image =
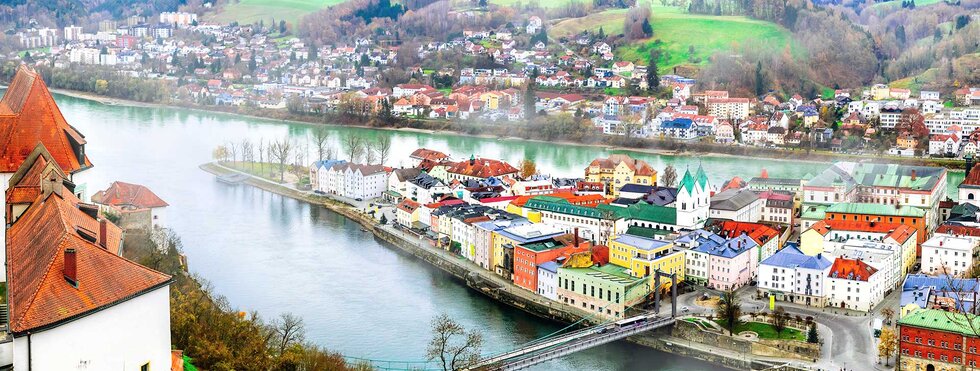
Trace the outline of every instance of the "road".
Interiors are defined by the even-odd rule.
[[[818,308],[782,302],[776,304],[794,316],[813,317],[818,326],[818,333],[822,342],[821,358],[817,360],[816,366],[825,370],[865,370],[869,369],[886,370],[891,369],[878,364],[877,343],[872,334],[871,323],[874,316],[868,313],[830,308]],[[697,304],[697,299],[704,294],[719,295],[720,292],[699,287],[696,291],[678,296],[678,315],[701,315],[714,314],[714,309],[703,307]],[[755,287],[744,287],[736,292],[742,304],[742,312],[768,312],[768,300],[755,300],[754,295]],[[896,307],[900,293],[896,290],[879,305],[873,313],[878,313],[884,307]]]

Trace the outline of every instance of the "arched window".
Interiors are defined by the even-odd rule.
[[[969,193],[967,198],[970,200],[974,200],[975,198],[975,197],[973,193]]]

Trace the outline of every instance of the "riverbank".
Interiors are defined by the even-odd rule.
[[[666,156],[708,156],[722,158],[745,158],[814,163],[827,163],[837,161],[864,161],[870,158],[909,165],[940,166],[956,172],[962,172],[962,161],[953,159],[931,158],[912,158],[871,154],[861,155],[841,153],[823,150],[813,151],[798,149],[778,149],[748,146],[725,145],[710,143],[656,139],[637,139],[627,140],[622,137],[597,134],[595,138],[600,143],[584,143],[566,140],[548,140],[537,138],[508,135],[482,134],[506,129],[515,125],[499,125],[495,123],[463,123],[440,120],[401,120],[393,126],[377,125],[377,120],[334,120],[325,124],[323,116],[295,114],[279,109],[267,109],[255,108],[243,113],[241,106],[203,106],[195,104],[175,104],[147,103],[98,95],[93,93],[62,89],[49,89],[55,93],[110,105],[152,108],[169,108],[184,109],[214,114],[221,114],[309,125],[323,125],[341,127],[360,127],[372,129],[432,134],[440,134],[487,139],[525,141],[540,144],[556,144],[600,148],[610,151],[623,151]],[[624,145],[616,143],[626,141],[635,145]]]
[[[209,163],[198,166],[203,170],[214,175],[244,174],[249,176],[243,183],[278,195],[324,207],[359,224],[363,231],[372,233],[376,239],[387,242],[386,246],[395,248],[398,252],[411,255],[432,265],[450,274],[468,287],[493,299],[537,317],[559,322],[576,324],[599,323],[597,319],[592,318],[592,313],[559,302],[551,301],[519,287],[497,275],[479,267],[472,262],[426,243],[389,225],[382,225],[373,218],[354,207],[332,199],[300,191],[290,187],[234,170],[216,163]],[[669,329],[632,337],[628,341],[668,353],[709,362],[735,369],[753,369],[766,368],[785,364],[784,360],[755,356],[715,347],[710,344],[687,341]]]

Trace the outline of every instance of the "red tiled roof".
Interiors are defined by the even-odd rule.
[[[935,232],[937,234],[941,234],[954,235],[976,237],[980,237],[980,228],[960,225],[943,224],[939,226]]]
[[[43,143],[54,159],[65,172],[72,173],[91,166],[87,156],[78,156],[80,146],[86,143],[84,137],[66,122],[42,79],[38,74],[25,66],[21,66],[0,102],[0,172],[14,172],[39,142]]]
[[[425,160],[438,161],[449,158],[449,156],[442,152],[425,148],[419,148],[411,153],[410,157]]]
[[[835,259],[827,277],[834,278],[858,281],[868,281],[869,279],[877,270],[861,260],[857,259],[839,258]]]
[[[899,224],[887,237],[891,238],[900,244],[904,244],[911,236],[917,232],[916,229],[904,224]]]
[[[899,223],[893,223],[877,221],[867,221],[839,220],[835,219],[833,220],[825,220],[824,222],[832,230],[855,231],[869,232],[874,233],[890,233],[894,231],[898,231],[900,227],[906,225]]]
[[[129,206],[139,209],[148,209],[168,206],[168,204],[143,185],[114,181],[107,190],[98,192],[91,197],[94,202],[106,205],[122,207]]]
[[[511,165],[502,161],[490,159],[475,158],[471,160],[461,161],[452,165],[447,168],[447,172],[450,173],[479,178],[498,177],[508,174],[513,174],[519,171]]]
[[[98,236],[100,223],[79,209],[79,200],[66,190],[39,197],[7,231],[8,289],[11,331],[18,333],[61,322],[133,297],[170,282],[171,277],[125,259],[91,241],[92,236]],[[65,256],[64,252],[68,247],[76,250],[77,268],[77,286],[69,283],[64,276]],[[107,242],[119,240],[121,236],[119,228],[107,222]]]
[[[400,202],[397,206],[398,209],[409,213],[413,213],[420,205],[419,203],[407,198]]]
[[[980,166],[974,166],[967,175],[961,184],[964,185],[976,186],[980,186]]]
[[[760,246],[773,239],[777,239],[780,233],[775,229],[764,224],[758,223],[742,222],[727,220],[725,220],[720,222],[720,230],[727,231],[729,236],[737,236],[744,233],[755,241]]]

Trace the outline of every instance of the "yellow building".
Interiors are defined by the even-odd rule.
[[[652,168],[649,164],[642,160],[634,159],[627,155],[623,154],[615,154],[605,158],[600,158],[593,160],[585,170],[585,177],[587,182],[600,182],[605,184],[609,196],[618,197],[620,188],[627,184],[636,184],[654,186],[657,181],[657,171]]]
[[[480,95],[480,100],[484,102],[484,109],[492,110],[496,110],[501,107],[502,95],[497,92],[487,92]]]
[[[677,274],[677,282],[683,282],[685,270],[685,260],[684,253],[675,249],[671,242],[627,234],[610,238],[609,245],[609,259],[610,263],[629,269],[629,274],[637,278],[650,277],[652,286],[654,281],[654,274],[657,270],[669,274]],[[661,278],[661,287],[669,290],[671,284],[669,279]]]

